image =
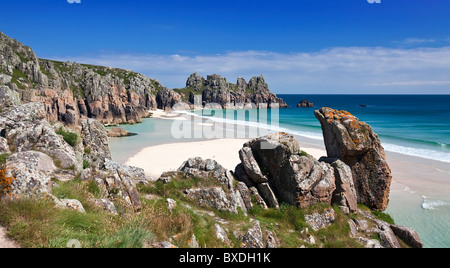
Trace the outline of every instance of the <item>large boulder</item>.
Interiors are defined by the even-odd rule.
[[[10,145],[10,149],[16,152],[21,152],[31,150],[35,150],[43,152],[47,154],[57,161],[59,167],[68,169],[81,170],[82,166],[81,154],[77,153],[75,149],[65,141],[61,135],[58,135],[53,127],[46,119],[46,107],[41,103],[27,103],[13,108],[3,114],[3,119],[0,123],[0,127],[2,129],[2,134],[8,141]]]
[[[240,208],[246,213],[250,208],[246,205],[245,201],[248,197],[243,189],[238,187],[235,190],[234,183],[234,176],[214,160],[210,159],[203,159],[199,157],[189,159],[183,163],[177,171],[187,177],[191,177],[200,178],[204,180],[211,180],[213,187],[201,187],[194,189],[188,189],[184,191],[184,194],[191,199],[197,200],[198,204],[202,206],[238,214],[238,208]]]
[[[102,199],[123,200],[125,205],[132,208],[136,211],[141,211],[141,204],[136,186],[136,181],[142,180],[145,176],[144,170],[134,167],[123,165],[106,158],[103,166],[101,169],[91,168],[85,169],[81,174],[81,179],[84,181],[94,181],[97,185],[100,191]]]
[[[277,133],[258,138],[253,140],[245,144],[240,153],[242,163],[236,167],[235,174],[239,180],[247,184],[249,188],[255,186],[267,205],[277,208],[280,200],[287,203],[301,207],[306,207],[320,202],[330,204],[336,187],[335,184],[334,169],[328,164],[318,161],[311,156],[302,155],[298,142],[293,136],[286,133]]]
[[[391,171],[386,161],[386,155],[379,139],[368,124],[359,121],[359,119],[347,112],[343,111],[339,111],[329,108],[324,108],[315,111],[315,115],[321,123],[328,157],[340,159],[351,168],[358,197],[358,202],[366,205],[373,209],[382,211],[387,208],[389,201],[390,186],[392,179]]]
[[[43,153],[35,151],[29,151],[25,152],[21,152],[13,154],[7,159],[8,175],[14,177],[8,193],[9,198],[16,200],[23,198],[44,198],[51,194],[52,187],[52,183],[50,179],[50,175],[56,168],[53,163],[53,160],[47,155]]]

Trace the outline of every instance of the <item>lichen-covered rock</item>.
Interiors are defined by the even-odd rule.
[[[62,209],[68,209],[76,211],[81,213],[85,213],[85,210],[81,202],[77,200],[73,199],[54,199],[56,207]]]
[[[378,137],[369,125],[359,121],[359,119],[347,112],[334,110],[330,108],[323,108],[315,112],[316,117],[321,122],[326,147],[329,158],[339,158],[351,168],[358,197],[358,202],[366,205],[373,209],[384,211],[387,207],[389,202],[390,187],[392,179],[391,171],[387,163],[384,150]]]
[[[113,215],[118,215],[118,213],[116,208],[114,204],[114,203],[107,199],[96,199],[92,201],[94,202],[94,203],[97,207],[101,208],[110,213]]]
[[[247,232],[242,239],[241,249],[242,248],[264,248],[264,243],[261,229],[260,222],[256,220],[255,220],[253,225]]]
[[[357,207],[357,195],[356,190],[354,185],[352,172],[349,166],[344,163],[340,160],[338,160],[331,163],[331,166],[334,168],[336,185],[337,188],[334,194],[333,203],[339,204],[342,207],[346,208],[347,212],[356,212],[358,208]]]
[[[269,182],[268,181],[268,179],[263,175],[259,166],[253,155],[252,150],[252,149],[248,147],[243,147],[239,152],[239,156],[241,160],[241,164],[242,164],[248,177],[256,184]]]
[[[81,170],[82,166],[81,154],[78,154],[73,147],[66,142],[61,135],[56,134],[55,129],[47,122],[46,117],[45,106],[40,103],[27,103],[13,108],[4,113],[4,121],[0,123],[4,137],[7,139],[9,144],[14,147],[14,151],[19,152],[31,150],[37,150],[45,153],[58,161],[58,166],[65,168],[71,168],[77,170]]]
[[[8,143],[6,139],[2,137],[0,137],[0,154],[10,153],[12,151],[10,151]]]
[[[84,169],[80,176],[83,181],[94,181],[98,186],[102,199],[109,199],[107,200],[119,199],[124,201],[126,205],[132,208],[136,211],[141,211],[141,204],[136,186],[135,180],[139,180],[141,177],[145,177],[144,171],[141,169],[116,163],[109,159],[105,159],[104,165],[101,169],[91,168]]]
[[[329,164],[319,162],[310,156],[302,156],[298,142],[293,136],[286,133],[274,133],[248,142],[240,152],[241,158],[241,164],[236,167],[235,174],[240,181],[246,181],[247,186],[254,184],[258,191],[265,201],[266,204],[272,207],[278,207],[278,203],[281,201],[301,207],[306,207],[321,202],[330,204],[336,187],[335,185],[334,170]],[[251,177],[251,182],[247,179]]]
[[[98,168],[104,165],[105,159],[111,159],[111,154],[109,149],[108,136],[107,132],[105,128],[101,123],[96,120],[92,119],[81,119],[81,125],[82,129],[81,133],[83,141],[84,151],[84,160],[89,161],[90,167],[94,167]]]
[[[305,219],[309,226],[315,231],[317,231],[323,228],[327,228],[329,226],[335,221],[336,217],[335,211],[331,208],[326,210],[322,213],[314,213],[310,215],[305,215]]]
[[[184,191],[184,192],[188,198],[196,200],[200,206],[212,208],[216,209],[220,211],[226,211],[234,214],[238,214],[239,199],[238,201],[237,197],[234,192],[226,193],[222,187],[213,187],[209,188],[189,189]]]

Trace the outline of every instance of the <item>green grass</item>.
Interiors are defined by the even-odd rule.
[[[70,132],[66,131],[64,131],[61,127],[56,133],[56,134],[61,135],[66,142],[73,147],[74,147],[77,145],[78,141],[78,135],[75,133]]]
[[[0,154],[0,166],[4,165],[5,164],[7,159],[11,154],[5,153],[7,154]]]

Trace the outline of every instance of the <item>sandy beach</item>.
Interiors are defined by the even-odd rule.
[[[201,157],[205,159],[213,159],[226,168],[232,170],[240,163],[238,152],[248,140],[244,139],[218,139],[212,140],[194,142],[176,143],[153,146],[145,148],[137,154],[129,159],[126,163],[128,165],[139,167],[144,169],[147,176],[158,178],[164,171],[172,171],[178,169],[185,160],[194,157]],[[313,148],[303,148],[301,149],[318,158],[326,154],[324,150]]]

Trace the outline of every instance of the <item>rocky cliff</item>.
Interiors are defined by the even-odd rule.
[[[142,117],[148,116],[151,109],[164,108],[164,102],[175,103],[180,99],[174,91],[167,97],[165,92],[172,92],[157,81],[140,74],[127,70],[67,62],[62,62],[40,59],[35,54],[32,49],[8,37],[0,32],[0,108],[14,106],[22,102],[41,102],[45,104],[48,119],[52,121],[60,121],[76,126],[82,118],[94,118],[104,124],[131,123],[140,122]],[[165,101],[157,102],[158,96]],[[167,100],[169,96],[172,100]]]
[[[183,99],[192,105],[196,104],[195,96],[202,96],[202,103],[198,103],[203,107],[213,103],[220,106],[216,108],[236,109],[251,108],[285,108],[289,106],[280,98],[270,92],[269,88],[262,75],[258,77],[252,77],[248,83],[242,78],[238,78],[236,84],[227,82],[226,78],[216,74],[208,75],[206,79],[194,72],[187,80],[185,89],[174,89],[179,93],[180,93]]]

